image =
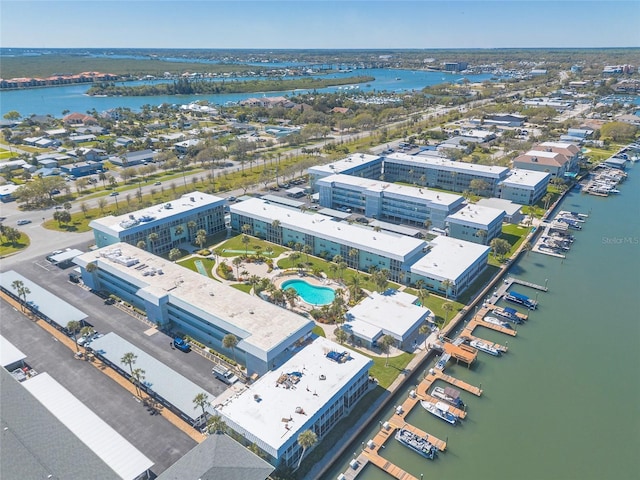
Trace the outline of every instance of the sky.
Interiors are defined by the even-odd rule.
[[[127,0],[0,0],[0,47],[63,48],[199,48],[306,49],[489,48],[640,47],[640,1],[594,0],[563,0],[551,2],[540,0],[443,0],[357,0],[337,1],[321,0],[233,0]]]

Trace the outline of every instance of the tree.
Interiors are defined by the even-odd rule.
[[[140,368],[137,368],[131,371],[131,380],[134,384],[138,396],[141,397],[141,387],[142,383],[145,378],[145,370],[144,370]]]
[[[528,255],[530,251],[531,251],[533,247],[531,243],[529,241],[525,241],[522,247],[523,249],[527,251],[527,255]]]
[[[306,256],[306,263],[309,264],[309,255],[312,251],[312,247],[309,245],[304,244],[302,251]]]
[[[169,255],[169,259],[174,262],[182,256],[180,249],[176,248],[174,248],[170,250]]]
[[[82,212],[84,217],[86,218],[89,208],[88,204],[86,202],[82,202],[80,205],[80,208]]]
[[[390,351],[390,347],[396,343],[395,338],[389,334],[385,335],[377,342],[381,352],[386,354],[385,368],[388,365],[388,360]]]
[[[337,327],[333,332],[335,336],[337,341],[342,345],[343,344],[347,341],[349,335],[348,334],[342,327]]]
[[[18,296],[22,301],[21,308],[24,312],[24,306],[26,303],[26,299],[27,295],[31,293],[29,288],[25,286],[21,280],[14,280],[11,285],[16,292]]]
[[[445,312],[445,321],[443,325],[444,326],[448,321],[449,313],[454,309],[452,304],[451,303],[447,301],[448,302],[443,303],[442,308]]]
[[[159,234],[155,232],[149,234],[148,239],[149,243],[153,249],[154,246],[155,248],[155,243],[157,242],[159,238]]]
[[[469,187],[476,195],[480,195],[488,190],[490,187],[489,183],[484,180],[480,179],[474,179],[469,182]]]
[[[248,254],[248,246],[250,242],[251,239],[250,238],[247,234],[243,234],[241,238],[241,242],[244,244],[245,248],[245,256],[249,255]]]
[[[430,326],[426,323],[425,323],[419,327],[419,332],[421,335],[425,335],[425,351],[427,348],[427,341],[428,335],[431,331],[431,330]]]
[[[237,337],[233,334],[229,334],[225,335],[222,340],[222,343],[225,348],[233,350],[232,351],[233,357],[234,357],[234,361],[236,360],[235,355],[235,348],[237,345],[239,341]]]
[[[440,283],[445,292],[446,299],[448,299],[449,290],[450,290],[453,285],[453,283],[451,280],[447,279],[446,279]]]
[[[419,288],[417,292],[417,296],[421,305],[422,306],[426,308],[426,302],[430,294],[429,293],[425,288]]]
[[[311,430],[305,430],[298,435],[297,442],[303,449],[296,468],[299,468],[305,453],[307,449],[313,447],[317,443],[318,439],[316,434]]]
[[[207,421],[207,429],[209,434],[221,434],[226,432],[227,426],[221,416],[217,415],[212,415]]]
[[[197,232],[195,241],[201,250],[206,243],[207,239],[207,234],[205,230],[201,229],[197,231]]]
[[[296,251],[292,251],[289,255],[289,257],[291,261],[291,267],[293,268],[295,266],[296,262],[300,257],[300,253]]]
[[[498,238],[494,238],[490,243],[491,249],[494,254],[494,257],[498,256],[498,257],[502,258],[505,254],[509,252],[510,248],[510,244],[506,240]]]
[[[66,328],[73,336],[74,341],[76,349],[76,352],[80,351],[79,350],[77,340],[77,334],[81,327],[80,321],[72,320],[67,323]]]
[[[298,298],[298,294],[295,289],[291,288],[288,288],[283,291],[285,299],[289,302],[290,307],[293,308],[295,307],[297,298]]]
[[[543,201],[545,206],[545,210],[548,209],[550,203],[553,198],[553,194],[549,192],[542,197],[542,201]]]
[[[191,220],[192,221],[187,222],[187,228],[192,235],[195,230],[197,226],[197,224],[195,221]]]
[[[141,240],[136,243],[137,248],[143,249],[143,251],[146,247],[146,242],[143,240]]]
[[[379,292],[384,292],[388,284],[389,271],[385,269],[381,270],[377,270],[373,273],[371,278],[374,283],[378,289]]]
[[[604,139],[609,139],[615,142],[621,142],[632,141],[639,129],[633,125],[622,122],[615,121],[613,122],[609,122],[603,125],[600,130],[600,136]]]
[[[347,281],[347,285],[351,299],[355,304],[359,299],[361,288],[362,277],[357,272]]]
[[[22,234],[18,229],[10,227],[5,227],[4,232],[4,234],[8,241],[12,243],[13,246],[15,246],[22,236]]]
[[[236,268],[236,279],[239,280],[240,280],[239,269],[243,262],[242,263],[242,258],[238,256],[237,256],[233,258],[232,263]]]
[[[108,203],[106,198],[102,197],[97,200],[98,206],[102,215],[104,214],[104,210]]]
[[[355,261],[355,267],[357,271],[358,266],[357,264],[358,250],[354,248],[352,248],[348,250],[348,255],[351,260],[352,265]]]
[[[130,373],[133,374],[133,365],[136,363],[137,357],[133,352],[127,352],[121,357],[120,362],[121,363],[125,365],[129,365]]]
[[[210,405],[209,397],[206,392],[201,392],[196,395],[192,401],[194,404],[194,409],[201,408],[202,410],[202,417],[206,416],[207,412],[206,411],[206,407]]]

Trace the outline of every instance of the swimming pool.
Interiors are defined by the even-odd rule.
[[[324,305],[329,304],[335,299],[335,294],[333,289],[326,287],[321,287],[312,285],[305,281],[297,279],[284,281],[281,287],[284,290],[291,288],[295,290],[304,302],[314,305]]]

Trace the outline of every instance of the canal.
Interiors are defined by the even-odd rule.
[[[434,461],[427,460],[390,438],[381,452],[383,456],[417,478],[434,479],[572,479],[635,478],[640,468],[640,347],[640,165],[629,169],[629,177],[620,187],[621,195],[603,198],[572,192],[562,202],[561,209],[590,214],[581,232],[574,232],[576,240],[565,260],[534,253],[525,254],[511,269],[511,275],[543,286],[548,279],[549,293],[538,293],[539,307],[513,338],[485,328],[476,329],[473,335],[503,344],[508,340],[509,352],[498,358],[480,352],[478,360],[471,368],[450,363],[445,372],[485,390],[480,398],[464,392],[460,394],[468,406],[466,419],[454,427],[430,415],[418,406],[408,416],[407,422],[448,442],[447,451]],[[355,441],[325,477],[332,480],[349,468],[348,463],[377,432],[380,422],[388,419],[432,363],[417,373],[408,386],[400,391],[382,416],[372,419],[369,430]],[[359,480],[386,480],[392,478],[372,464],[358,476]],[[515,285],[512,289],[534,298],[537,291]]]

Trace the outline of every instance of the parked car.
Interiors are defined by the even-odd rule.
[[[156,186],[160,186],[161,184],[161,182],[159,181],[157,181],[153,184]]]
[[[220,380],[228,385],[232,385],[239,380],[237,376],[233,374],[231,370],[223,366],[219,365],[215,365],[212,369],[212,373]]]
[[[17,225],[25,225],[31,223],[32,221],[28,219],[21,219],[17,221]]]
[[[178,349],[184,352],[186,352],[190,351],[190,346],[184,339],[177,337],[175,337],[173,341],[173,345]]]
[[[119,194],[119,192],[115,191],[113,192],[112,193],[111,191],[110,196],[118,196]]]

